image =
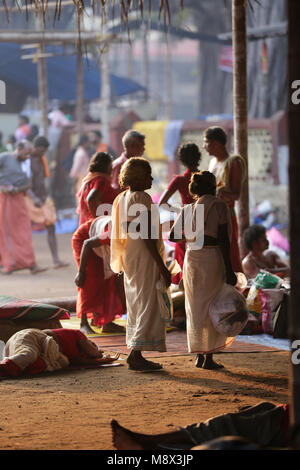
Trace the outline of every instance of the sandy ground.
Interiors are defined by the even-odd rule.
[[[164,366],[164,371],[153,373],[139,373],[128,370],[123,359],[123,366],[88,370],[60,372],[35,377],[5,380],[0,381],[0,450],[24,449],[29,450],[113,450],[109,420],[115,418],[123,425],[141,432],[152,433],[171,431],[177,427],[203,420],[224,412],[238,411],[242,406],[255,404],[264,400],[280,403],[288,401],[288,384],[289,352],[242,353],[220,353],[215,357],[226,366],[223,370],[209,371],[194,368],[194,358],[189,355],[164,357],[160,361]],[[77,294],[73,282],[76,272],[71,249],[71,235],[58,235],[61,257],[70,262],[70,267],[58,270],[50,269],[44,273],[34,276],[27,271],[1,277],[1,292],[25,298],[37,298],[71,296]],[[34,244],[38,264],[52,266],[45,234],[34,234]]]

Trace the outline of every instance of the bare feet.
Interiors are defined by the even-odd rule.
[[[195,366],[198,368],[202,368],[204,361],[204,356],[202,354],[198,354],[196,355]]]
[[[212,370],[216,370],[225,367],[222,364],[218,363],[211,359],[207,360],[205,360],[204,364],[202,366],[203,369]]]
[[[111,425],[113,436],[112,435],[113,444],[117,450],[144,450],[144,448],[135,440],[131,434],[131,432],[120,426],[116,420],[112,420]]]
[[[54,264],[53,268],[56,269],[65,268],[63,267],[68,267],[69,265],[69,263],[65,262],[59,260],[58,262],[54,263]]]
[[[37,274],[45,271],[48,270],[48,267],[42,267],[35,264],[36,265],[31,266],[30,271],[32,275]]]
[[[146,358],[140,357],[142,358],[134,359],[128,358],[127,361],[130,370],[141,371],[155,371],[163,369],[163,367],[161,364],[150,361],[145,359]]]
[[[88,323],[85,323],[80,325],[80,331],[86,335],[92,334],[96,334],[96,332],[92,329]]]
[[[209,370],[215,370],[225,367],[221,364],[217,363],[213,360],[213,355],[211,354],[203,355],[205,354],[197,354],[196,356],[195,365],[197,368],[201,368]]]
[[[111,322],[104,325],[103,326],[101,331],[103,332],[101,333],[126,333],[126,329],[124,327],[117,324],[113,322]]]
[[[2,269],[0,270],[1,274],[5,275],[9,275],[13,273],[13,270],[7,271],[5,271]]]

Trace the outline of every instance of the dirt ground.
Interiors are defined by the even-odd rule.
[[[189,355],[164,357],[159,360],[164,366],[164,370],[153,373],[139,373],[128,370],[123,359],[121,367],[112,367],[90,370],[59,372],[42,375],[32,378],[7,379],[0,381],[0,450],[7,450],[110,450],[114,449],[111,438],[110,419],[115,418],[123,425],[141,432],[152,433],[171,431],[177,427],[207,419],[224,412],[235,411],[246,405],[252,405],[264,400],[280,403],[288,401],[288,383],[289,353],[275,351],[254,353],[220,353],[215,357],[226,366],[222,369],[214,372],[194,368],[194,357]],[[58,235],[61,257],[70,262],[70,267],[58,270],[51,269],[34,277],[27,271],[1,277],[1,292],[19,297],[37,299],[41,298],[73,296],[76,292],[73,281],[76,271],[71,249],[71,235]],[[38,264],[52,266],[45,234],[34,234],[34,244]]]

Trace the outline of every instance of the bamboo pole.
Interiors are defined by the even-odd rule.
[[[110,95],[110,85],[109,62],[109,55],[108,44],[103,51],[101,55],[101,89],[100,94],[101,98],[100,102],[101,106],[101,130],[103,138],[104,143],[109,144],[109,117]]]
[[[53,32],[42,31],[38,29],[30,31],[26,30],[21,30],[17,32],[11,31],[0,31],[0,42],[23,44],[41,43],[50,44],[63,43],[76,45],[79,38],[82,44],[95,44],[96,41],[99,45],[104,42],[102,34],[97,31],[95,32],[88,32],[80,31],[80,37],[78,32],[60,31],[62,32],[51,31]],[[120,42],[116,35],[105,35],[105,42],[109,39],[110,42]]]
[[[45,58],[43,57],[38,57],[37,68],[38,66],[38,75],[39,97],[39,102],[41,113],[43,134],[46,138],[48,135],[48,89],[46,69]],[[40,44],[38,47],[38,56],[44,52],[44,45]]]
[[[237,205],[238,209],[239,243],[241,254],[242,258],[246,253],[243,241],[243,234],[245,230],[249,225],[249,194],[248,171],[248,110],[247,87],[247,55],[246,32],[246,11],[247,5],[244,0],[232,0],[232,20],[233,42],[233,94],[234,116],[233,120],[234,128],[234,153],[242,156],[245,160],[247,168],[239,200]]]
[[[166,116],[168,120],[172,120],[174,111],[173,106],[173,86],[172,65],[172,54],[171,47],[169,43],[170,42],[166,42],[165,49],[166,47],[166,99],[167,97],[166,104]]]
[[[147,29],[145,23],[143,23],[141,28],[142,36],[142,46],[143,50],[142,57],[142,82],[144,86],[146,89],[144,93],[144,99],[146,102],[148,98],[149,88],[149,55],[148,40],[148,36]]]
[[[82,56],[80,52],[81,51],[78,51],[77,56],[77,104],[76,102],[77,107],[76,114],[78,129],[79,139],[83,134],[83,122],[84,102],[84,91],[83,82],[84,84],[83,75]]]
[[[38,77],[39,99],[39,104],[41,112],[41,120],[43,132],[43,136],[48,137],[48,87],[47,78],[45,56],[44,58],[45,50],[45,43],[42,41],[37,47],[37,65]],[[37,15],[35,18],[35,24],[37,29],[40,29],[42,25],[41,17]]]

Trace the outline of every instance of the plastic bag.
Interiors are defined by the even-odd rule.
[[[170,288],[166,288],[166,285],[163,279],[160,279],[156,284],[158,300],[159,305],[160,313],[162,320],[168,322],[172,320],[173,316],[173,305]]]
[[[280,288],[280,287],[282,283],[283,282],[281,278],[266,271],[262,270],[257,274],[257,275],[254,280],[254,285],[258,288],[267,289],[271,289]]]
[[[242,294],[238,292],[236,288],[228,284],[224,284],[221,290],[210,304],[209,311],[210,318],[216,330],[220,333],[228,337],[233,337],[239,334],[247,324],[249,313],[246,302],[246,300]]]
[[[162,320],[168,322],[173,319],[173,301],[171,296],[171,292],[170,288],[166,288],[166,284],[162,278],[157,281],[156,285],[159,305],[160,307],[160,312]],[[169,269],[171,276],[178,274],[181,270],[180,266],[176,259],[170,264]]]
[[[250,288],[247,297],[246,303],[249,310],[255,317],[259,317],[261,315],[262,311],[262,306],[260,296],[259,297],[260,288],[258,288],[253,284]]]
[[[262,328],[264,333],[269,334],[273,334],[274,324],[274,319],[276,310],[282,301],[285,291],[284,289],[259,289],[259,295],[262,307]]]

